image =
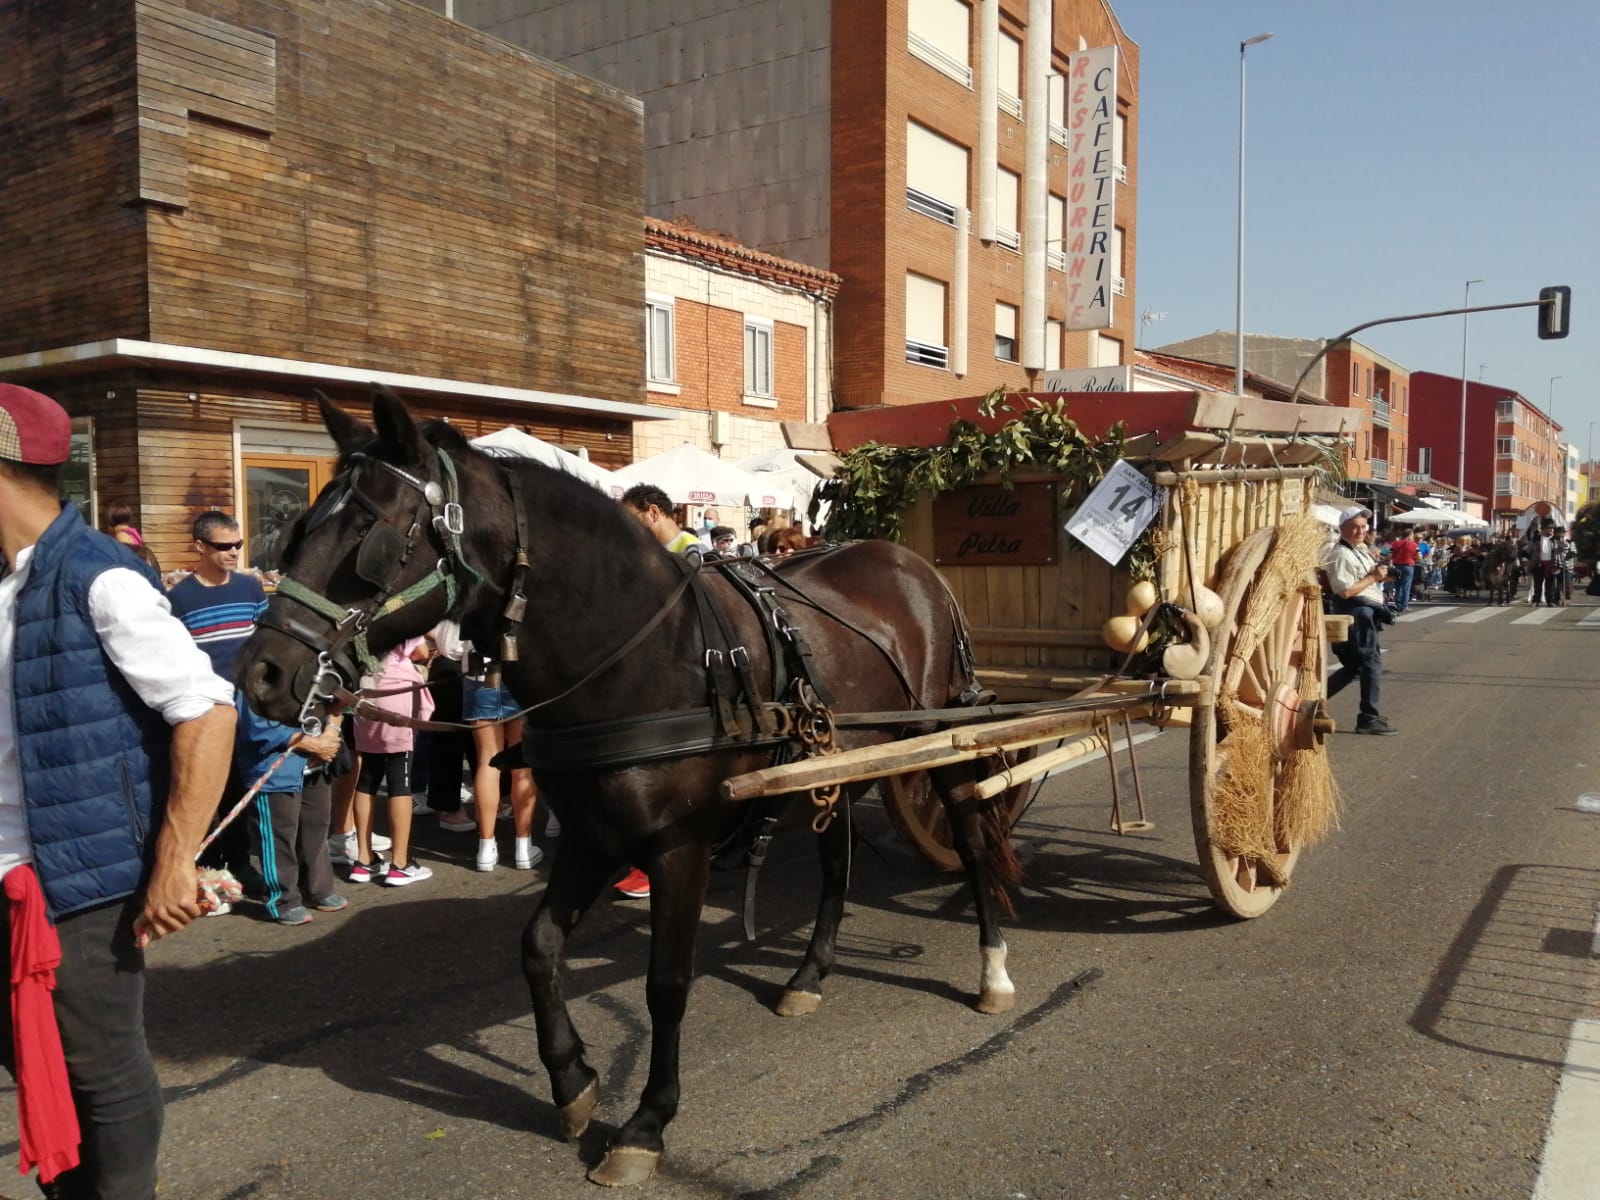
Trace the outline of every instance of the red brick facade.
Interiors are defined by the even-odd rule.
[[[1350,478],[1402,485],[1411,460],[1409,428],[1412,403],[1410,372],[1356,342],[1345,342],[1330,349],[1325,359],[1327,399],[1332,405],[1353,410],[1350,431],[1353,438],[1346,451],[1345,470]]]
[[[836,403],[845,407],[969,395],[1001,384],[1024,389],[1032,381],[1021,365],[994,357],[994,314],[996,302],[1023,306],[1023,256],[996,243],[985,244],[974,230],[968,241],[968,302],[964,315],[949,307],[949,321],[965,320],[969,348],[966,374],[909,363],[905,353],[905,277],[908,270],[949,284],[958,231],[906,208],[907,120],[913,120],[969,150],[968,207],[976,207],[980,101],[973,90],[908,53],[908,0],[890,0],[880,5],[835,3],[833,7],[831,265],[842,276],[835,347]],[[1051,69],[1064,74],[1080,34],[1089,47],[1118,45],[1118,109],[1124,118],[1126,182],[1116,184],[1116,225],[1123,230],[1123,265],[1127,294],[1114,299],[1114,326],[1099,332],[1122,343],[1124,363],[1135,337],[1133,286],[1137,253],[1136,215],[1138,46],[1123,34],[1108,6],[1083,0],[1056,0]],[[997,164],[1020,177],[1024,172],[1024,124],[1004,110],[999,115]],[[1053,196],[1067,195],[1067,152],[1052,140],[1048,149],[1048,187]],[[1067,334],[1061,367],[1091,366],[1093,333]],[[1001,31],[1025,41],[1027,0],[1001,0]],[[1066,318],[1066,275],[1053,269],[1047,272],[1047,317]],[[975,6],[968,62],[978,71],[980,40]]]

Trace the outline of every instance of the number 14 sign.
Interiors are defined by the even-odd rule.
[[[1145,476],[1119,458],[1067,522],[1065,530],[1109,563],[1115,565],[1124,557],[1134,542],[1160,510],[1165,500],[1166,489],[1158,487]]]

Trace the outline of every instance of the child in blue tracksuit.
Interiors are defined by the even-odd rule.
[[[339,750],[339,717],[333,717],[319,739],[306,738],[295,727],[262,718],[247,705],[241,691],[237,698],[238,722],[235,743],[235,766],[246,787],[252,785],[291,744],[296,748],[275,768],[240,819],[248,825],[253,853],[258,857],[265,882],[265,907],[268,918],[286,926],[304,925],[313,919],[310,910],[339,911],[348,902],[336,892],[327,839],[331,813],[331,785],[325,765]]]

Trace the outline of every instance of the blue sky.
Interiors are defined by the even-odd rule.
[[[1550,0],[1526,6],[1476,0],[1112,0],[1124,29],[1140,46],[1139,207],[1135,307],[1167,316],[1144,327],[1138,344],[1151,346],[1233,326],[1240,41],[1266,31],[1277,36],[1247,51],[1245,329],[1254,332],[1325,338],[1374,318],[1459,307],[1469,277],[1474,305],[1535,299],[1542,284],[1570,284],[1574,291],[1572,336],[1559,342],[1536,339],[1534,309],[1477,315],[1470,320],[1467,374],[1546,404],[1554,375],[1554,416],[1585,455],[1593,421],[1600,433],[1600,1]],[[1370,329],[1357,338],[1412,370],[1461,373],[1461,316]]]

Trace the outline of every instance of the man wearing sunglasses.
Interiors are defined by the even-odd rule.
[[[198,559],[192,574],[173,586],[168,595],[175,613],[189,629],[198,644],[210,656],[218,674],[231,682],[239,651],[252,632],[257,618],[267,605],[263,587],[254,576],[236,571],[243,543],[239,524],[228,514],[213,509],[197,516],[192,524],[193,547]]]
[[[238,521],[224,512],[210,509],[195,518],[192,525],[193,547],[198,559],[193,573],[173,586],[167,594],[173,611],[211,660],[216,674],[233,684],[237,657],[266,606],[264,588],[254,576],[236,571],[243,542]],[[227,868],[251,896],[260,897],[266,891],[266,880],[250,861],[251,845],[247,821],[241,820],[231,823],[207,850],[202,865]],[[251,781],[240,781],[237,770],[232,771],[218,811],[225,813],[237,800]]]

